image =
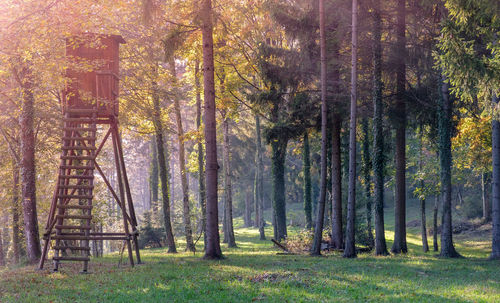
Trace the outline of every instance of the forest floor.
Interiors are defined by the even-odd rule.
[[[270,241],[258,241],[258,230],[239,227],[235,230],[238,248],[229,249],[223,243],[224,261],[201,261],[202,253],[187,253],[167,254],[165,249],[149,249],[141,251],[145,264],[131,268],[126,266],[118,267],[119,256],[115,254],[91,260],[91,274],[83,275],[77,274],[80,266],[64,265],[59,273],[51,273],[49,269],[36,272],[33,267],[10,268],[0,273],[0,302],[250,302],[254,301],[273,302],[427,302],[500,302],[500,262],[487,260],[490,247],[490,238],[473,233],[463,233],[455,237],[457,249],[466,258],[460,259],[439,259],[434,252],[422,253],[419,227],[409,227],[408,232],[409,253],[405,255],[384,257],[376,257],[371,254],[361,254],[355,259],[344,259],[337,251],[322,257],[311,257],[307,255],[277,255],[278,251]],[[387,210],[387,236],[389,249],[393,235],[391,231],[392,209]],[[299,230],[290,228],[291,235]],[[267,227],[267,235],[271,235],[271,228]],[[182,242],[178,250],[183,252]],[[409,216],[409,221],[417,218]]]

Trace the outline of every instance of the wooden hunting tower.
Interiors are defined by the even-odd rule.
[[[119,52],[119,45],[126,42],[121,36],[86,33],[66,39],[66,56],[70,65],[66,73],[69,82],[63,92],[63,125],[62,148],[58,179],[51,205],[44,235],[44,246],[39,266],[42,270],[50,245],[54,251],[54,271],[58,270],[61,261],[83,261],[83,272],[87,272],[90,259],[90,241],[116,240],[123,241],[127,246],[130,265],[135,265],[131,246],[135,248],[137,263],[141,263],[137,239],[138,235],[136,218],[124,161],[121,138],[118,130]],[[98,171],[121,210],[123,221],[123,232],[115,233],[95,232],[92,221],[94,178],[94,170]],[[114,154],[118,192],[112,186],[96,161],[105,143],[111,137]],[[104,135],[97,146],[98,134],[101,130]]]

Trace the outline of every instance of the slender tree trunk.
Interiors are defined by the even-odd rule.
[[[304,144],[303,149],[303,168],[304,182],[303,186],[304,198],[304,208],[306,223],[306,229],[312,229],[312,204],[311,197],[312,193],[311,182],[311,178],[310,151],[309,140],[307,130],[304,134],[303,140]]]
[[[245,197],[245,205],[244,222],[244,226],[247,227],[251,227],[252,225],[251,212],[252,206],[251,195],[251,191],[250,193],[247,189]]]
[[[352,52],[351,75],[351,99],[350,110],[351,114],[350,121],[349,150],[349,171],[348,194],[347,214],[346,237],[345,247],[343,257],[350,258],[356,257],[355,242],[355,223],[356,183],[356,130],[357,108],[357,41],[358,19],[357,21],[358,4],[357,0],[352,0]]]
[[[285,170],[285,161],[286,157],[287,139],[280,138],[271,142],[272,156],[272,182],[273,188],[272,197],[274,213],[275,240],[280,241],[287,238],[285,193],[285,180],[284,176]]]
[[[439,195],[435,195],[435,200],[433,212],[433,249],[436,253],[439,249],[438,244],[438,217],[439,199]]]
[[[426,201],[423,195],[420,199],[421,222],[421,231],[423,250],[424,252],[428,252],[429,250],[428,242],[427,238],[426,219]],[[419,138],[420,142],[419,147],[419,170],[422,171],[423,167],[423,129],[421,124],[420,126],[420,131]],[[420,188],[423,190],[425,187],[425,182],[422,178],[422,180],[420,180]]]
[[[318,209],[316,223],[314,233],[314,239],[311,254],[314,255],[321,255],[321,247],[325,210],[325,206],[327,186],[327,118],[328,112],[326,100],[326,94],[327,90],[326,85],[326,44],[325,21],[324,0],[319,0],[320,37],[321,65],[321,152],[320,175],[320,195],[318,203]]]
[[[486,188],[488,188],[487,183],[488,185],[488,174],[486,173],[482,173],[481,176],[481,183],[483,211],[483,219],[486,223],[487,222],[491,221],[491,209],[490,200],[487,193],[488,189]]]
[[[492,170],[492,227],[493,225],[492,234],[492,251],[490,257],[492,259],[500,259],[500,122],[497,115],[492,120]],[[497,95],[493,92],[493,104],[497,109],[499,104]]]
[[[256,141],[257,157],[257,161],[256,165],[257,169],[255,189],[255,199],[257,204],[257,208],[256,213],[258,213],[258,225],[260,237],[260,240],[265,240],[264,221],[264,217],[263,213],[264,207],[264,200],[263,177],[263,165],[262,146],[261,141],[260,122],[260,118],[258,114],[255,115],[256,125]]]
[[[214,59],[213,46],[213,38],[212,11],[211,0],[203,0],[201,12],[202,26],[203,63],[204,83],[204,111],[205,133],[206,161],[206,201],[207,221],[206,225],[207,241],[207,245],[204,258],[209,259],[218,259],[222,258],[218,226],[218,200],[217,196],[218,184],[218,172],[217,153],[216,130],[215,105]]]
[[[198,151],[198,173],[199,195],[199,202],[200,208],[202,212],[202,217],[201,226],[204,238],[204,251],[206,251],[207,242],[206,231],[205,232],[206,224],[206,207],[205,184],[204,164],[203,149],[203,143],[199,138],[197,145]],[[198,131],[201,132],[201,90],[199,78],[199,62],[200,61],[196,60],[195,65],[195,78],[196,100],[196,126]]]
[[[442,220],[441,243],[441,247],[440,256],[450,258],[460,257],[454,247],[452,235],[452,208],[451,204],[452,196],[451,173],[452,160],[451,147],[451,134],[452,102],[449,95],[449,85],[444,75],[441,84],[441,93],[439,111],[438,127],[439,131],[439,148],[441,175],[442,209]]]
[[[233,222],[232,199],[232,179],[231,168],[230,164],[231,160],[230,154],[231,154],[230,148],[229,133],[229,119],[225,114],[223,119],[223,156],[224,164],[223,162],[224,172],[225,201],[225,205],[224,209],[226,217],[226,228],[228,239],[228,247],[237,247],[235,240]]]
[[[341,120],[340,116],[336,114],[333,118],[332,125],[332,195],[332,236],[330,246],[335,249],[344,249],[344,244],[342,212],[342,193],[341,189],[342,183],[341,150]]]
[[[14,263],[17,264],[20,262],[21,246],[20,234],[19,209],[19,185],[20,179],[19,172],[19,168],[14,161],[12,169],[13,176],[12,199],[11,211],[12,219],[12,247]]]
[[[185,155],[184,134],[180,104],[178,96],[174,96],[173,99],[177,128],[177,135],[179,150],[178,158],[179,162],[179,168],[183,198],[183,217],[184,229],[186,240],[186,250],[193,252],[195,251],[195,246],[193,240],[191,223],[191,219],[189,195],[189,184],[187,178],[187,171],[185,163]],[[174,57],[171,57],[169,64],[170,66],[174,87],[176,84],[176,70]]]
[[[151,153],[150,176],[150,180],[151,198],[150,202],[149,209],[153,208],[156,213],[159,196],[159,189],[158,160],[156,138],[154,135],[151,138]]]
[[[22,108],[19,120],[21,135],[21,160],[22,200],[24,219],[24,230],[26,245],[27,256],[30,263],[34,263],[38,261],[41,255],[41,251],[38,226],[36,195],[36,178],[35,155],[34,114],[34,103],[33,88],[31,79],[22,84]],[[26,79],[31,78],[29,74]]]
[[[363,164],[362,171],[365,188],[364,187],[366,202],[366,217],[368,245],[372,248],[374,247],[374,241],[372,227],[372,206],[371,183],[371,171],[372,165],[370,155],[370,147],[369,128],[368,121],[366,118],[362,120],[363,141],[362,146],[362,160]]]
[[[406,232],[406,107],[405,100],[406,68],[405,62],[406,54],[406,39],[405,35],[406,27],[406,0],[398,0],[397,15],[397,26],[396,30],[397,34],[397,61],[396,84],[396,110],[397,114],[396,121],[396,150],[395,154],[396,177],[395,216],[395,226],[394,241],[390,252],[397,253],[407,253]]]
[[[5,258],[5,251],[3,237],[4,237],[3,233],[3,229],[0,228],[0,267],[6,265]],[[5,222],[1,222],[4,223],[1,225],[5,224]]]
[[[373,105],[374,109],[373,118],[373,159],[374,181],[374,197],[375,219],[375,254],[384,256],[388,254],[385,236],[384,217],[384,178],[385,162],[384,157],[383,118],[382,87],[383,87],[382,78],[382,52],[381,37],[382,33],[381,22],[381,11],[380,0],[374,0],[373,21],[374,26],[373,35]]]
[[[154,105],[153,121],[155,132],[157,151],[157,161],[159,165],[159,175],[161,183],[163,209],[164,225],[166,234],[168,250],[169,253],[176,253],[176,246],[174,236],[172,231],[170,202],[167,166],[165,156],[166,153],[164,144],[163,131],[163,124],[161,120],[161,112],[159,98],[156,83],[153,83],[153,107]]]

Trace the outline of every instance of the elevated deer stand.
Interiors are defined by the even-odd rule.
[[[122,37],[113,35],[84,34],[66,40],[66,55],[73,66],[66,71],[70,82],[63,94],[63,122],[62,151],[58,179],[51,205],[44,235],[44,246],[38,269],[43,269],[49,246],[53,241],[54,258],[53,256],[54,271],[58,271],[60,261],[83,261],[83,273],[87,272],[90,259],[90,241],[115,240],[124,241],[127,246],[130,265],[134,266],[132,243],[135,249],[137,263],[141,262],[137,239],[138,235],[136,218],[125,166],[120,135],[118,130],[119,44],[125,42]],[[94,180],[94,170],[98,171],[121,209],[123,220],[123,233],[114,233],[92,232],[92,216]],[[111,136],[118,184],[118,195],[106,177],[96,160],[104,145]],[[102,130],[108,129],[97,146],[98,132],[97,125],[103,125]]]

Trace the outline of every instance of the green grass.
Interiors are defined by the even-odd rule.
[[[40,272],[28,267],[4,270],[0,275],[0,302],[249,302],[253,301],[274,302],[376,302],[380,301],[407,302],[500,302],[500,262],[487,260],[489,249],[488,239],[457,238],[457,249],[467,258],[451,260],[436,258],[434,253],[422,253],[418,228],[410,228],[408,236],[409,254],[401,256],[378,257],[368,254],[361,255],[356,259],[344,259],[336,252],[323,257],[312,257],[305,255],[277,255],[270,241],[259,241],[257,230],[239,227],[235,229],[238,247],[234,249],[223,248],[226,259],[219,261],[201,261],[202,253],[189,253],[167,254],[165,249],[142,250],[142,255],[146,264],[130,268],[126,266],[117,267],[119,255],[110,255],[100,259],[92,259],[90,275],[78,275],[79,265],[64,265],[59,273],[53,274],[48,269]],[[387,239],[392,239],[389,222],[388,226]],[[267,235],[271,235],[271,229],[267,228]],[[388,210],[388,222],[392,210]]]

